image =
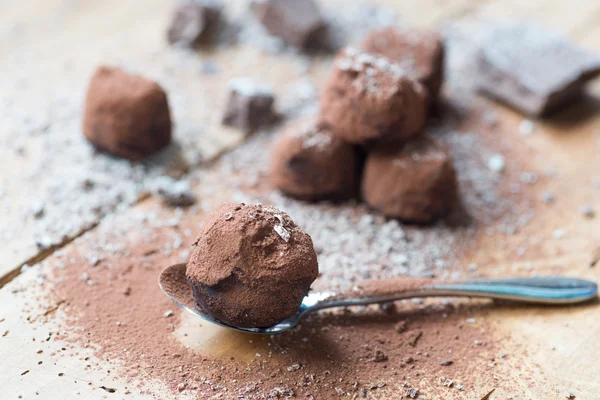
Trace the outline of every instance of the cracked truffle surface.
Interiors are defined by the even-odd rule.
[[[201,312],[228,325],[247,328],[272,326],[288,317],[298,310],[303,299],[318,274],[317,259],[310,236],[302,231],[286,213],[269,206],[226,203],[219,206],[208,215],[194,244],[195,248],[188,263],[186,273],[196,304]]]
[[[437,141],[425,136],[415,141],[411,141],[398,151],[372,151],[367,157],[362,183],[362,194],[365,201],[372,207],[389,217],[393,217],[407,222],[428,223],[448,213],[456,202],[457,196],[457,183],[454,166],[451,158],[447,152]]]
[[[361,48],[370,53],[383,56],[398,64],[422,84],[427,89],[429,104],[434,103],[438,98],[444,76],[444,46],[441,35],[437,32],[423,29],[399,30],[395,28],[390,27],[373,31],[361,43]]]
[[[420,133],[425,123],[426,111],[426,92],[421,84],[412,78],[398,65],[382,57],[375,56],[352,48],[346,48],[337,56],[322,95],[320,106],[322,121],[333,130],[331,134],[351,143],[366,144],[377,142],[402,142]]]
[[[83,132],[86,138],[99,150],[124,158],[132,160],[139,160],[160,150],[169,144],[171,137],[171,118],[166,93],[157,83],[137,75],[129,74],[118,68],[102,66],[95,71],[88,88],[83,123]]]
[[[274,144],[272,150],[269,177],[274,186],[289,196],[307,200],[342,200],[355,194],[356,190],[358,171],[358,165],[356,149],[351,145],[333,136],[313,118],[307,118],[293,122],[287,126]]]

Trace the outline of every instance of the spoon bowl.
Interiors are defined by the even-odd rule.
[[[373,304],[418,297],[478,297],[509,300],[519,302],[556,305],[578,304],[596,298],[598,290],[596,283],[583,279],[564,277],[544,277],[470,280],[457,282],[440,282],[432,279],[402,278],[367,282],[364,287],[340,294],[333,292],[311,292],[305,296],[298,311],[282,321],[270,327],[256,327],[250,328],[227,325],[202,313],[197,308],[186,275],[186,264],[175,264],[164,269],[159,276],[159,285],[163,292],[175,303],[187,311],[217,325],[243,332],[261,334],[278,334],[294,328],[305,314],[327,308]]]

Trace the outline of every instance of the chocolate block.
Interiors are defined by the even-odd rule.
[[[407,222],[428,223],[448,213],[456,202],[457,196],[457,182],[452,160],[444,147],[426,135],[406,144],[402,149],[395,151],[384,149],[379,149],[368,154],[362,181],[362,194],[365,202],[375,209],[387,216],[396,218]]]
[[[221,122],[225,125],[237,128],[245,132],[252,132],[262,126],[267,125],[275,120],[277,116],[273,108],[274,102],[274,96],[272,90],[267,86],[254,82],[247,78],[239,78],[229,81],[229,93],[224,115]]]
[[[133,160],[138,160],[158,151],[169,144],[171,137],[171,122],[169,108],[166,93],[157,83],[137,75],[128,74],[120,69],[104,66],[100,66],[94,74],[88,88],[83,121],[83,132],[86,138],[99,150],[121,157]]]
[[[293,122],[287,126],[273,146],[269,177],[274,186],[289,196],[307,200],[342,200],[350,197],[356,193],[358,174],[358,163],[356,149],[351,145],[333,136],[313,118],[308,118]]]
[[[254,2],[253,9],[258,19],[272,35],[278,36],[285,42],[301,49],[320,47],[327,26],[316,3],[312,0],[263,0]]]
[[[423,29],[400,30],[392,27],[371,31],[362,42],[361,48],[370,53],[383,56],[398,64],[413,77],[419,81],[428,91],[429,103],[433,104],[437,101],[444,77],[444,46],[441,35],[437,32]]]
[[[179,44],[190,47],[197,46],[210,36],[210,32],[219,21],[221,13],[220,7],[212,3],[203,3],[190,1],[186,1],[178,5],[173,15],[172,20],[167,32],[167,39],[170,44]]]
[[[398,65],[385,58],[375,56],[349,47],[340,52],[333,65],[331,73],[323,91],[320,104],[321,120],[330,128],[333,135],[351,143],[368,145],[377,142],[397,143],[402,142],[420,133],[425,123],[426,107],[426,92],[421,84],[412,78]]]
[[[581,95],[585,83],[600,74],[600,57],[582,49],[565,38],[531,22],[519,22],[496,26],[483,44],[477,55],[478,87],[482,93],[498,100],[526,114],[534,116],[546,115],[567,105]]]

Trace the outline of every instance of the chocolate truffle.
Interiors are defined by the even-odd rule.
[[[173,15],[172,20],[167,32],[167,39],[170,44],[180,44],[190,47],[194,47],[200,44],[208,37],[210,32],[215,26],[220,19],[221,11],[220,7],[213,3],[207,1],[202,2],[186,0],[178,5]]]
[[[444,46],[441,35],[436,31],[421,29],[401,30],[391,27],[371,31],[361,44],[361,48],[370,53],[383,56],[398,64],[414,78],[418,80],[427,90],[429,103],[434,103],[438,99],[444,76]]]
[[[225,203],[219,206],[208,215],[194,244],[195,248],[188,264],[186,273],[196,304],[201,312],[223,323],[238,327],[268,327],[280,322],[298,310],[303,299],[318,274],[318,263],[311,238],[298,227],[287,214],[269,206]]]
[[[326,84],[321,98],[320,107],[322,121],[331,128],[333,135],[351,143],[366,144],[377,142],[399,142],[404,141],[420,133],[425,123],[426,105],[426,93],[421,84],[412,78],[398,65],[382,57],[378,57],[352,48],[343,49],[334,62],[330,76]]]
[[[577,46],[566,38],[556,34],[532,22],[518,22],[498,26],[492,29],[477,55],[477,83],[481,92],[531,116],[545,115],[565,106],[581,95],[586,82],[600,74],[600,57]]]
[[[104,66],[100,66],[94,74],[88,88],[83,121],[83,134],[97,149],[114,155],[132,160],[138,160],[158,151],[167,146],[171,138],[171,121],[166,92],[156,83],[137,75],[129,74],[120,69]]]
[[[260,127],[271,123],[277,118],[277,114],[274,110],[274,97],[272,89],[266,85],[255,82],[247,78],[237,78],[230,81],[228,87],[228,96],[224,114],[222,120],[223,125],[230,126],[246,132],[250,132],[254,131]]]
[[[307,200],[321,200],[325,199],[338,200],[347,198],[354,194],[357,183],[358,167],[356,150],[353,146],[333,136],[313,118],[309,118],[293,122],[287,126],[273,146],[270,170],[270,180],[278,189],[290,196]]]
[[[301,49],[314,48],[319,46],[326,30],[326,23],[316,3],[312,0],[260,0],[253,3],[253,10],[259,20],[272,35],[280,37],[285,42]]]
[[[362,182],[362,194],[365,202],[375,209],[390,217],[394,217],[407,222],[428,223],[442,216],[450,211],[457,198],[457,183],[452,160],[446,150],[437,141],[425,136],[408,143],[399,150],[395,151],[376,150],[368,154]]]

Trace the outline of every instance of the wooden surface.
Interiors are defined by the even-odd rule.
[[[0,290],[0,336],[0,349],[3,398],[34,398],[36,392],[64,398],[104,398],[108,393],[98,388],[103,385],[123,389],[128,383],[116,373],[110,375],[86,368],[83,358],[105,370],[119,367],[94,360],[92,349],[70,349],[66,357],[54,358],[49,353],[60,352],[60,342],[44,343],[48,333],[61,330],[61,312],[46,313],[49,305],[36,303],[37,289],[25,289],[41,277],[37,267],[16,276],[24,263],[45,260],[43,270],[51,274],[59,259],[49,251],[39,251],[32,238],[40,227],[33,218],[22,218],[46,181],[69,174],[89,152],[78,131],[81,106],[87,78],[98,63],[118,63],[157,79],[168,89],[177,123],[176,135],[193,170],[195,153],[188,150],[192,142],[205,160],[240,142],[243,136],[218,126],[218,118],[227,79],[241,74],[254,76],[273,85],[280,96],[289,91],[290,83],[301,77],[294,57],[265,54],[251,47],[219,49],[206,56],[220,67],[220,74],[202,78],[198,72],[202,62],[183,59],[166,47],[162,36],[172,4],[162,1],[50,1],[31,3],[5,1],[0,22],[0,34],[11,38],[0,42],[0,99],[6,102],[0,132],[0,141],[21,140],[24,151],[17,153],[0,145],[0,232],[3,243],[0,255],[0,282],[12,281]],[[501,276],[533,271],[539,274],[561,273],[599,280],[598,268],[589,267],[595,250],[600,246],[600,216],[590,220],[581,217],[580,205],[591,204],[599,214],[600,210],[600,84],[594,84],[588,101],[548,121],[537,123],[534,134],[525,138],[517,132],[522,116],[498,106],[502,133],[513,144],[507,157],[526,161],[528,170],[542,174],[550,168],[560,172],[558,177],[536,183],[535,192],[551,191],[557,194],[556,203],[550,208],[539,202],[535,206],[536,217],[515,235],[508,237],[482,236],[477,249],[464,257],[463,264],[495,265],[488,275]],[[567,391],[575,393],[578,399],[597,399],[600,395],[600,341],[600,308],[597,302],[580,308],[497,308],[484,315],[493,325],[495,334],[512,337],[505,345],[509,361],[498,372],[497,398],[561,399]],[[479,14],[495,17],[530,17],[566,34],[589,49],[600,52],[600,3],[593,0],[567,2],[560,0],[420,1],[378,0],[396,9],[404,21],[417,25],[437,25]],[[143,212],[169,213],[152,198],[139,202],[125,182],[113,217],[82,211],[84,216],[58,244],[67,254],[86,244],[68,241],[88,230],[99,237]],[[177,334],[186,345],[202,347],[208,343],[216,358],[234,348],[249,360],[261,348],[212,326],[199,328],[196,321],[186,316]],[[41,164],[48,139],[39,139],[44,133],[72,141],[81,158],[67,158],[67,165]],[[157,170],[141,177],[139,186],[170,169],[159,158]],[[58,220],[71,211],[67,203],[45,210]],[[156,393],[167,393],[161,382],[143,382]],[[317,59],[310,68],[322,79],[323,63]],[[49,171],[47,175],[26,178],[40,168]],[[28,119],[51,124],[49,128],[29,123]],[[566,233],[560,240],[552,237],[558,228]],[[102,172],[104,179],[111,180],[117,172]],[[517,252],[525,243],[530,250],[523,256]],[[27,316],[33,316],[39,323],[28,323]],[[201,212],[191,222],[201,221]],[[20,375],[35,368],[35,374]]]

